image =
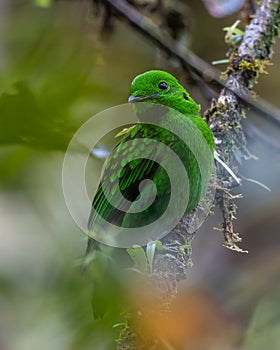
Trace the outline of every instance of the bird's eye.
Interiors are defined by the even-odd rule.
[[[167,83],[163,81],[164,82],[160,82],[158,86],[160,88],[158,89],[165,90],[169,88],[167,87],[169,87]]]

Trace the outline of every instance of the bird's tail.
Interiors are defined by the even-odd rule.
[[[86,252],[85,251],[85,256],[87,256],[93,252],[96,247],[96,241],[92,238],[88,238]]]
[[[84,257],[82,259],[82,272],[84,272],[92,261],[93,257],[92,256],[93,252],[98,249],[98,245],[96,241],[92,238],[89,237],[87,243],[87,245]]]

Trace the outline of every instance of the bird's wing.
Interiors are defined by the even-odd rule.
[[[99,222],[99,216],[108,221],[116,225],[121,226],[124,217],[131,205],[140,196],[139,185],[143,179],[152,179],[159,168],[158,163],[150,159],[156,157],[158,161],[160,157],[165,155],[160,150],[159,144],[155,144],[155,140],[160,142],[164,139],[167,143],[172,142],[173,135],[165,129],[147,124],[135,124],[137,125],[125,131],[122,138],[118,144],[114,149],[106,161],[100,183],[92,204],[92,209],[88,224],[89,230],[94,230],[94,226]],[[161,177],[162,185],[165,180],[163,173]],[[121,191],[121,195],[116,194],[119,189]],[[115,202],[111,205],[112,200]]]

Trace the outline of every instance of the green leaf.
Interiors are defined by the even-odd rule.
[[[182,245],[179,247],[179,251],[182,253],[185,253],[185,250],[189,249],[191,246],[190,244],[184,244],[186,245]]]
[[[162,250],[163,248],[162,243],[159,241],[152,241],[147,244],[146,251],[147,258],[149,265],[149,270],[151,274],[153,270],[153,262],[156,249],[157,250]]]
[[[51,6],[52,1],[50,0],[33,0],[34,4],[39,7],[47,8]]]
[[[134,262],[136,267],[142,272],[145,273],[149,272],[148,271],[148,263],[146,255],[144,250],[141,246],[137,245],[135,245],[132,247],[127,249],[127,251],[130,256]]]
[[[118,327],[124,328],[126,326],[125,322],[120,322],[122,323],[117,323],[113,325],[113,328],[120,328]]]
[[[149,267],[149,272],[152,273],[153,267],[153,263],[156,247],[156,241],[150,241],[152,242],[148,242],[146,249],[147,261],[148,259]]]
[[[223,31],[231,31],[231,33],[239,36],[241,36],[245,33],[243,31],[237,28],[225,27],[224,26]]]
[[[268,294],[265,298],[261,299],[254,312],[251,321],[250,321],[245,335],[243,344],[242,349],[247,350],[261,350],[267,347],[270,349],[280,349],[280,320],[279,297],[279,286],[277,287],[273,286],[274,289],[272,293]]]
[[[237,20],[232,26],[225,27],[224,26],[223,31],[226,31],[226,34],[225,39],[226,43],[233,45],[236,45],[241,39],[243,35],[243,31],[236,27],[239,25],[240,21],[241,20]]]

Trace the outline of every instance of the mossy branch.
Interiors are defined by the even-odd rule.
[[[238,99],[235,92],[247,96],[251,94],[251,90],[259,75],[265,72],[264,68],[272,57],[272,51],[275,38],[279,33],[280,23],[280,5],[279,1],[273,0],[264,0],[262,4],[258,9],[251,23],[247,26],[240,44],[238,48],[231,49],[230,54],[230,63],[226,72],[227,79],[218,99],[213,101],[211,106],[205,114],[211,128],[218,142],[216,148],[224,161],[237,173],[240,165],[243,159],[248,159],[248,154],[250,154],[246,149],[246,141],[241,123],[245,115],[245,106]],[[217,203],[222,211],[223,217],[222,231],[224,234],[226,246],[231,249],[240,250],[238,244],[241,240],[238,234],[234,232],[233,225],[237,210],[236,199],[231,193],[234,180],[228,176],[224,168],[217,164],[218,176]]]

